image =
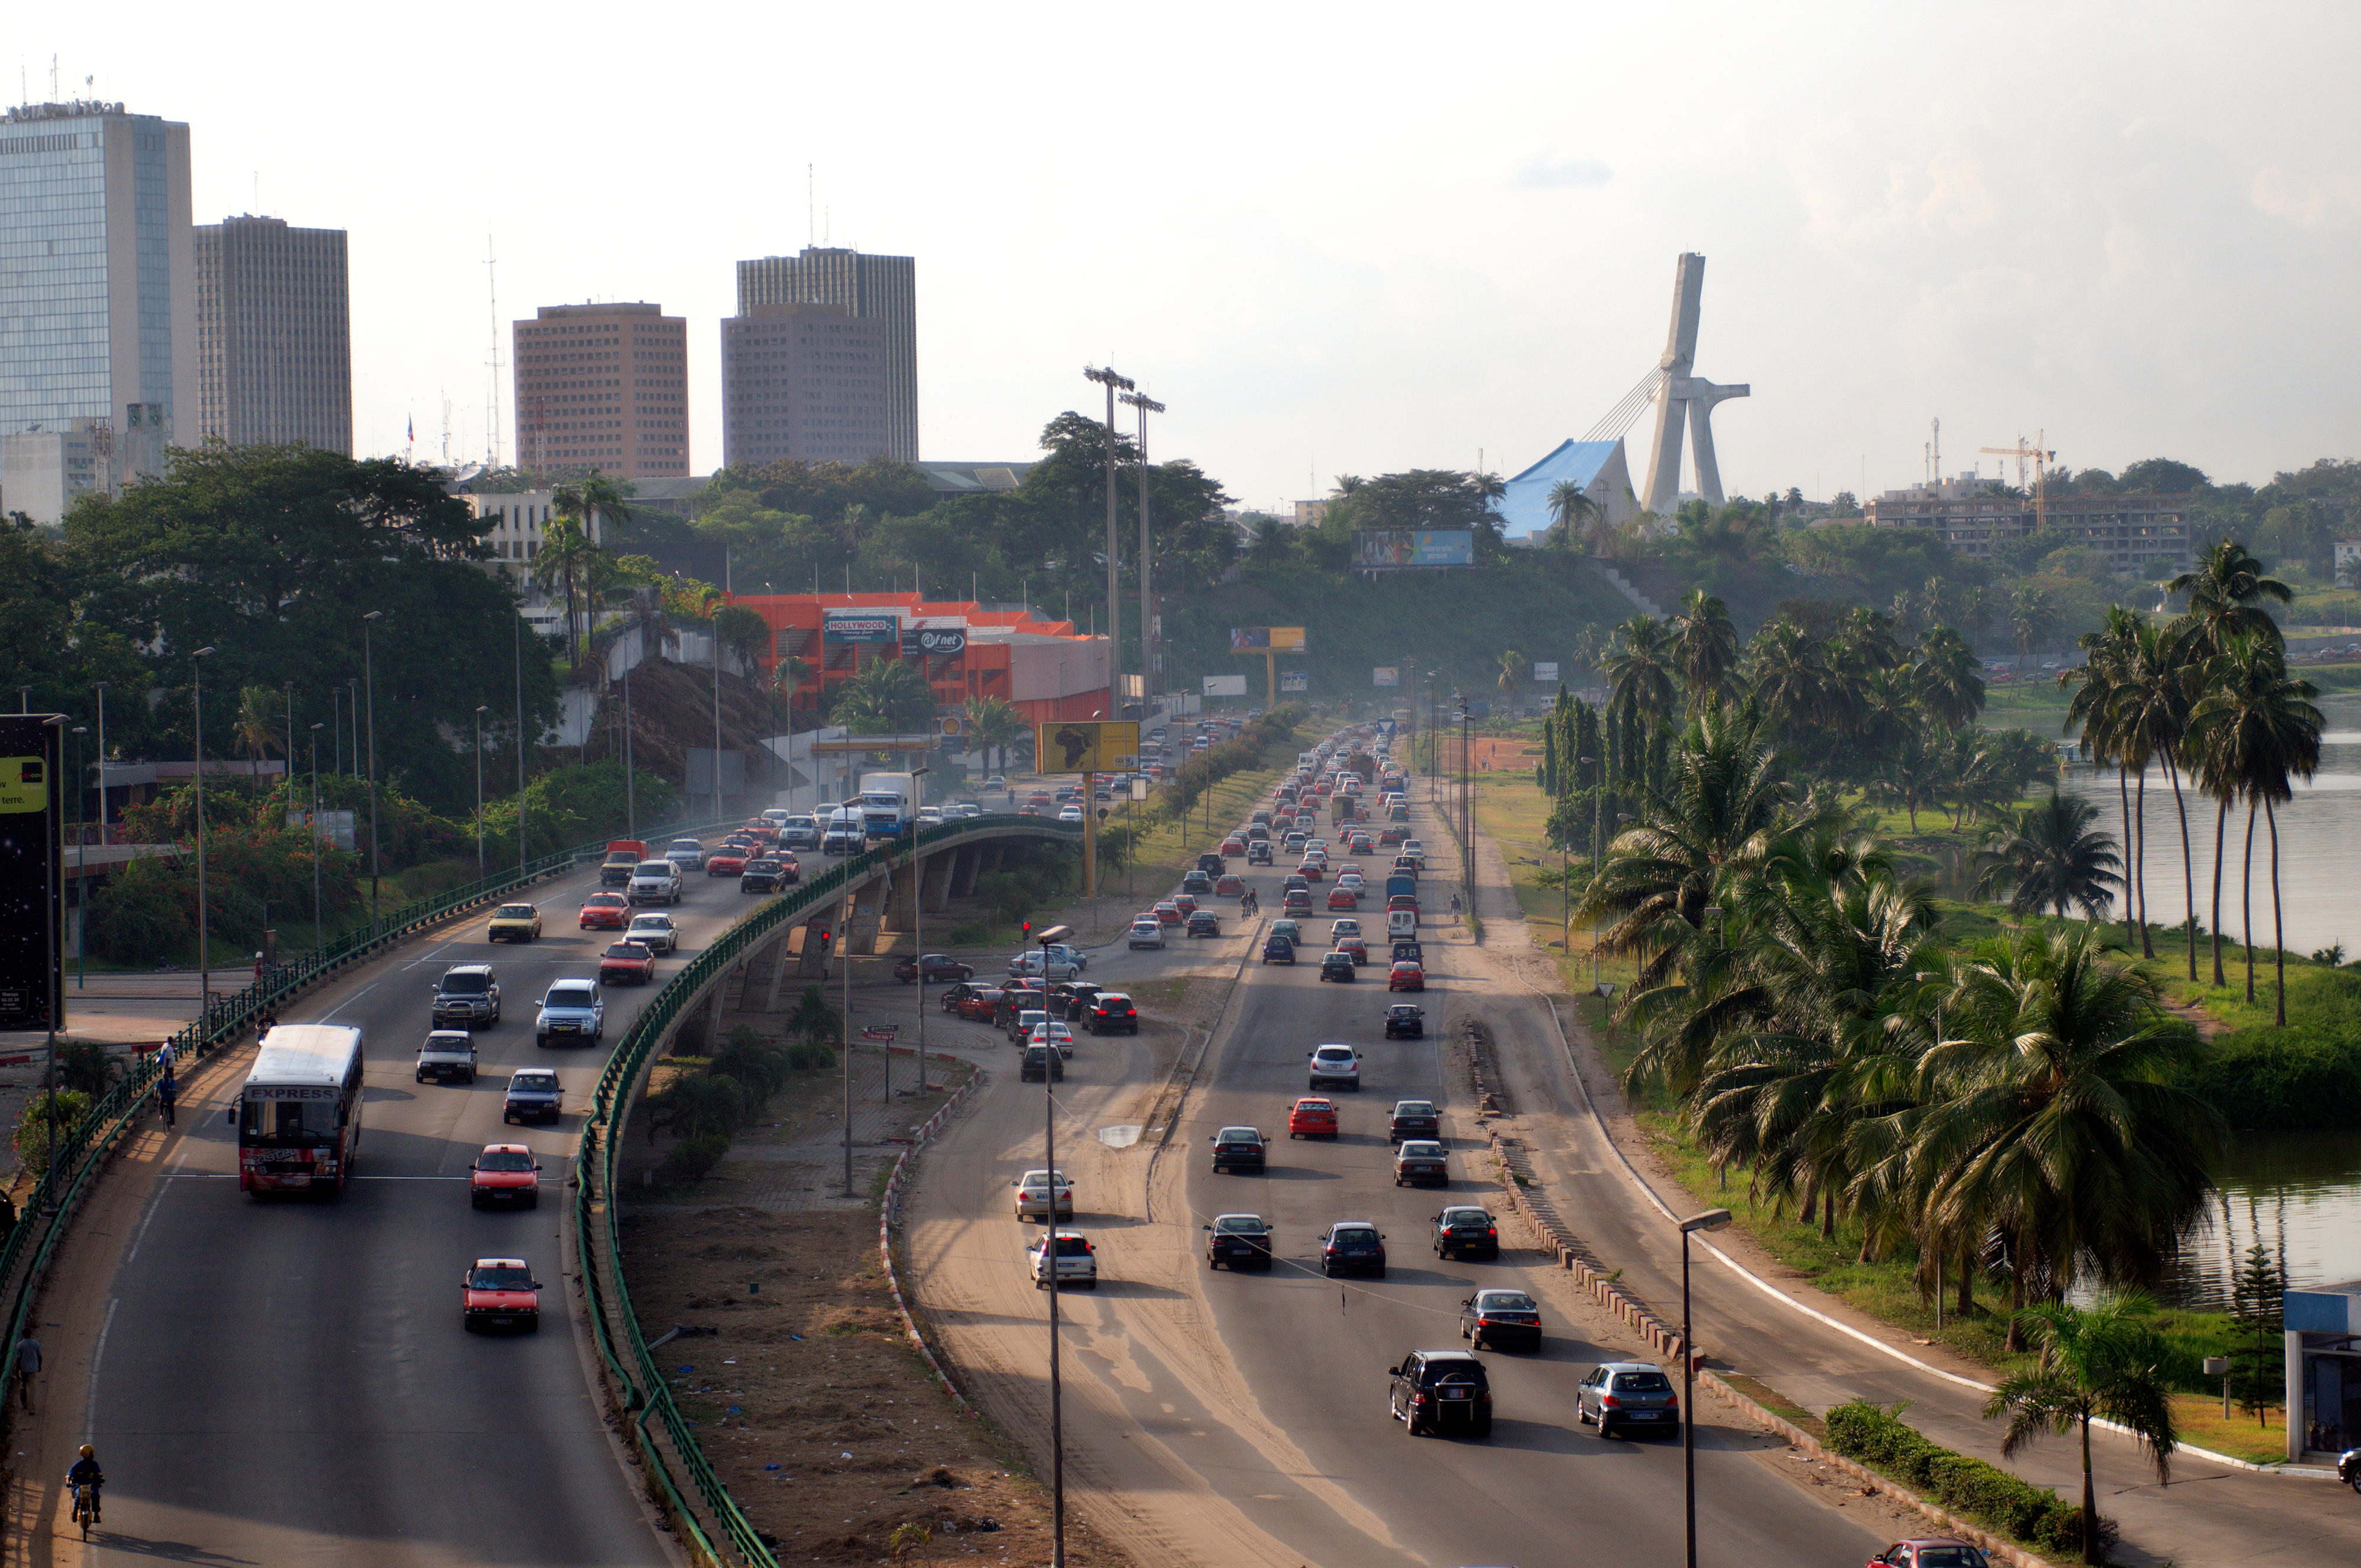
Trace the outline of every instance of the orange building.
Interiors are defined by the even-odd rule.
[[[973,697],[997,697],[1013,705],[1033,723],[1109,716],[1109,652],[1105,636],[1077,634],[1070,621],[1049,620],[1038,611],[989,609],[969,601],[928,601],[911,594],[738,595],[733,600],[762,616],[773,631],[763,663],[766,677],[775,679],[780,660],[799,657],[812,673],[790,695],[790,706],[828,710],[837,687],[881,657],[920,665],[942,707],[954,709]]]

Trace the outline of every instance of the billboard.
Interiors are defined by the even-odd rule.
[[[1556,662],[1535,662],[1532,667],[1532,678],[1536,683],[1548,684],[1556,682],[1559,678],[1559,667]]]
[[[1373,686],[1386,688],[1399,687],[1399,666],[1375,666],[1373,670]]]
[[[967,634],[963,628],[939,627],[913,627],[900,632],[904,657],[933,656],[949,657],[961,654],[966,647]],[[866,637],[858,639],[837,638],[833,641],[869,641]]]
[[[324,809],[315,814],[305,810],[292,809],[285,813],[285,826],[291,830],[301,831],[308,825],[316,825],[316,833],[336,849],[351,852],[357,846],[356,813],[351,809],[335,810]]]
[[[1287,671],[1280,674],[1279,679],[1279,689],[1282,694],[1292,693],[1308,693],[1308,673],[1301,671]]]
[[[1038,724],[1036,770],[1040,773],[1112,773],[1132,764],[1139,751],[1139,726],[1137,721],[1064,720]]]
[[[900,640],[899,620],[889,611],[863,610],[832,610],[823,612],[823,642],[829,645],[894,643]]]
[[[1354,570],[1377,570],[1420,567],[1469,566],[1473,564],[1473,532],[1466,530],[1367,529],[1356,531]]]
[[[59,1026],[62,1004],[61,923],[58,908],[63,792],[59,788],[60,727],[45,724],[41,716],[0,716],[0,906],[8,916],[0,922],[0,1030],[33,1030]]]
[[[1231,645],[1234,652],[1302,652],[1306,645],[1305,630],[1301,627],[1267,627],[1263,628],[1232,628]]]
[[[1207,697],[1243,696],[1246,695],[1246,677],[1243,674],[1210,675],[1202,677],[1202,696]]]

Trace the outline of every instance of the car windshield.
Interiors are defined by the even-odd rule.
[[[1521,1291],[1506,1290],[1488,1290],[1478,1293],[1476,1303],[1479,1310],[1499,1310],[1528,1311],[1538,1310],[1533,1299]]]
[[[1333,1102],[1321,1099],[1305,1099],[1298,1102],[1298,1110],[1309,1113],[1331,1113],[1334,1109]]]
[[[1407,1140],[1400,1145],[1400,1153],[1403,1157],[1434,1158],[1443,1157],[1444,1151],[1441,1143],[1422,1140]]]
[[[1098,997],[1096,1004],[1103,1011],[1126,1011],[1133,1010],[1135,1004],[1127,995],[1110,993]]]
[[[1250,1142],[1258,1141],[1259,1135],[1257,1130],[1248,1127],[1231,1127],[1223,1129],[1219,1135],[1219,1142]]]
[[[1317,1054],[1318,1059],[1324,1063],[1336,1063],[1350,1062],[1353,1054],[1348,1048],[1330,1047],[1323,1047]]]
[[[1490,1223],[1491,1219],[1489,1212],[1480,1208],[1469,1207],[1455,1207],[1443,1211],[1442,1221],[1447,1226],[1479,1225]]]
[[[533,1288],[532,1274],[528,1268],[511,1266],[478,1266],[470,1271],[467,1283],[471,1288],[482,1290],[524,1290]]]
[[[512,1076],[510,1087],[511,1091],[541,1092],[556,1092],[559,1087],[555,1074],[548,1072],[520,1072]]]
[[[618,907],[624,906],[628,902],[621,894],[595,894],[587,902],[591,906]]]
[[[1668,1379],[1662,1372],[1651,1371],[1617,1374],[1612,1381],[1615,1391],[1653,1393],[1668,1391],[1671,1386]]]
[[[1089,1255],[1090,1245],[1084,1236],[1061,1234],[1057,1237],[1057,1255],[1062,1257]]]
[[[554,988],[548,994],[546,1005],[560,1008],[589,1008],[593,1003],[593,992],[588,987]]]
[[[1267,1223],[1257,1215],[1225,1215],[1216,1218],[1215,1226],[1217,1231],[1229,1234],[1259,1234],[1268,1231]]]
[[[634,943],[616,943],[606,949],[604,957],[614,959],[642,959],[650,956],[647,948]]]
[[[511,905],[501,906],[497,913],[497,918],[518,918],[530,919],[536,914],[535,906],[529,905]]]
[[[1360,1228],[1344,1228],[1333,1233],[1332,1240],[1340,1245],[1356,1245],[1374,1244],[1378,1239],[1378,1234],[1373,1229]]]
[[[445,974],[441,983],[441,989],[445,994],[459,995],[481,995],[488,991],[490,981],[489,976],[480,972]]]
[[[525,1151],[488,1151],[481,1156],[478,1163],[480,1170],[505,1172],[529,1171],[534,1168],[532,1156]]]
[[[699,851],[702,848],[700,842],[695,839],[685,839],[674,841],[670,848],[675,851]]]
[[[756,873],[769,873],[777,872],[780,868],[779,861],[765,859],[751,861],[745,868],[747,872]]]
[[[1431,1102],[1416,1101],[1404,1101],[1397,1104],[1393,1114],[1402,1117],[1433,1118],[1435,1114],[1435,1109]]]
[[[634,918],[630,928],[634,934],[644,931],[666,931],[671,928],[668,916],[662,915],[643,915]]]

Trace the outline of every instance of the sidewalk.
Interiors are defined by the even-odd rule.
[[[1478,956],[1499,983],[1486,1005],[1508,1108],[1496,1129],[1521,1140],[1547,1199],[1627,1290],[1675,1322],[1681,1303],[1678,1233],[1625,1169],[1625,1157],[1675,1214],[1697,1206],[1656,1165],[1574,1009],[1551,1004],[1560,988],[1554,961],[1528,935],[1499,847],[1478,831],[1476,859],[1477,907],[1488,926]],[[2080,1489],[2079,1453],[2071,1439],[2047,1440],[2004,1464],[1997,1425],[1982,1419],[1984,1393],[1881,1352],[1883,1344],[1970,1383],[1989,1382],[1989,1373],[1863,1315],[1761,1254],[1741,1234],[1723,1231],[1714,1243],[1756,1277],[1751,1280],[1704,1253],[1693,1264],[1692,1292],[1698,1345],[1715,1367],[1755,1378],[1817,1414],[1853,1398],[1910,1406],[1908,1420],[1932,1440],[2074,1497]],[[2100,1431],[2092,1437],[2101,1510],[2123,1528],[2118,1560],[2134,1563],[2347,1563],[2361,1560],[2361,1509],[2312,1478],[2257,1474],[2180,1454],[2173,1464],[2173,1486],[2161,1488],[2127,1438]],[[1436,850],[1451,857],[1447,835]]]

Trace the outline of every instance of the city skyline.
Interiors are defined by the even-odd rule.
[[[693,19],[620,62],[594,39],[539,36],[517,20],[432,5],[371,51],[385,70],[359,78],[317,70],[343,25],[265,41],[221,36],[165,7],[132,5],[143,48],[126,52],[115,21],[55,15],[23,43],[31,97],[55,49],[63,81],[192,128],[198,213],[269,212],[352,233],[356,449],[439,456],[447,402],[455,457],[481,457],[489,417],[515,459],[510,389],[489,392],[492,328],[541,300],[660,299],[689,323],[690,472],[720,459],[719,323],[734,310],[733,262],[817,245],[923,258],[928,269],[918,449],[928,458],[1024,460],[1055,412],[1089,407],[1080,366],[1110,362],[1171,406],[1158,449],[1194,458],[1253,506],[1324,493],[1334,475],[1434,465],[1513,473],[1592,424],[1660,352],[1664,273],[1683,249],[1713,258],[1714,362],[1744,369],[1755,394],[1716,419],[1727,488],[1874,492],[1919,479],[1930,417],[1960,453],[2039,431],[2077,468],[2169,454],[2236,479],[2342,454],[2341,410],[2304,389],[2334,383],[2353,322],[2351,232],[2361,221],[2361,180],[2345,157],[2357,113],[2334,80],[2361,20],[2320,5],[2233,19],[2198,6],[1993,9],[1971,30],[1860,5],[1817,7],[1809,27],[1720,5],[1706,49],[1642,19],[1575,21],[1539,7],[1505,16],[1517,46],[1460,31],[1405,49],[1395,12],[1280,16],[1253,59],[1118,18],[1088,41],[1026,49],[975,16],[933,8],[890,117],[856,75],[806,83],[784,104],[761,90],[763,31]],[[464,22],[486,49],[522,49],[588,85],[694,71],[707,85],[706,129],[688,141],[644,137],[631,117],[582,124],[521,183],[500,173],[544,135],[533,104],[489,100],[435,69],[428,38]],[[1087,136],[1063,82],[1137,59],[1133,115],[1157,130]],[[578,209],[638,188],[663,195],[585,245]],[[810,18],[811,48],[858,51],[867,36],[851,19]],[[400,126],[399,137],[286,137],[288,123]],[[2046,45],[1971,66],[1986,42],[2038,29]],[[1682,82],[1677,129],[1654,112],[1666,80]],[[499,250],[499,313],[487,290],[487,240]]]

